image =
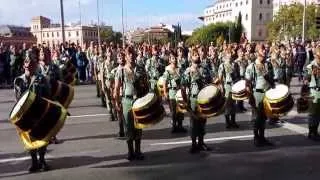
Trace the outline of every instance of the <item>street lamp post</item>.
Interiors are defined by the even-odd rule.
[[[99,0],[97,0],[97,4],[96,2],[97,6],[97,17],[98,23],[97,27],[98,35],[98,46],[101,47],[101,43],[100,30],[100,25],[99,10]]]
[[[124,0],[122,0],[122,45],[124,49],[125,47],[125,41],[124,26]]]
[[[302,43],[306,42],[305,41],[305,26],[306,22],[305,24],[306,18],[306,0],[304,0],[304,4],[303,15],[303,25],[302,29],[303,27],[302,32]]]
[[[64,45],[65,41],[65,33],[64,18],[64,13],[63,4],[63,0],[60,0],[60,4],[61,16],[61,21],[62,35],[62,42]]]

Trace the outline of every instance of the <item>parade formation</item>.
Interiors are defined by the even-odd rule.
[[[9,116],[9,120],[16,128],[19,136],[26,150],[30,152],[32,164],[28,172],[45,171],[51,169],[45,159],[46,148],[51,143],[60,143],[56,136],[63,126],[69,114],[67,110],[73,99],[75,92],[73,86],[82,79],[86,71],[80,73],[77,67],[84,63],[90,64],[88,77],[96,84],[96,94],[101,100],[101,104],[110,115],[110,120],[119,122],[118,137],[126,139],[128,151],[127,159],[131,161],[145,159],[141,148],[142,134],[143,130],[160,122],[167,113],[163,105],[169,105],[172,133],[190,133],[191,143],[189,152],[193,154],[212,149],[205,142],[206,126],[208,118],[214,118],[223,114],[225,118],[225,128],[231,130],[240,128],[237,122],[237,113],[248,111],[244,106],[245,101],[249,103],[252,111],[253,135],[253,145],[258,147],[275,145],[265,137],[266,121],[276,123],[290,112],[296,102],[299,112],[309,112],[309,131],[308,138],[315,141],[320,141],[318,130],[319,123],[320,75],[320,48],[316,47],[312,50],[315,59],[307,66],[301,81],[301,94],[299,99],[295,100],[290,92],[290,83],[294,73],[294,53],[290,46],[275,43],[271,44],[225,44],[221,47],[197,45],[187,48],[182,41],[175,48],[170,44],[153,44],[127,45],[123,48],[117,47],[112,43],[99,47],[92,42],[87,50],[83,53],[77,53],[78,59],[87,58],[87,61],[72,62],[72,58],[66,52],[62,52],[63,63],[55,64],[50,55],[58,52],[45,46],[33,47],[27,49],[23,64],[23,74],[14,79],[14,90],[17,101]],[[188,131],[184,126],[184,121],[190,117],[190,127]]]

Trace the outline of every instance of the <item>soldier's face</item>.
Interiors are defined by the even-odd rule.
[[[176,60],[175,56],[171,55],[170,58],[170,63],[174,65],[177,65],[177,58]]]
[[[38,66],[38,63],[35,61],[26,61],[25,63],[24,61],[24,65],[25,73],[28,75],[33,75],[35,72]]]

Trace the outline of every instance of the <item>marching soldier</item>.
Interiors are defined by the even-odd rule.
[[[131,161],[135,159],[139,160],[143,160],[145,158],[141,152],[141,141],[142,129],[136,129],[133,116],[132,109],[134,98],[139,89],[134,86],[136,80],[135,67],[135,61],[134,52],[132,48],[128,47],[126,51],[126,64],[122,69],[118,69],[116,73],[115,80],[115,88],[114,97],[118,100],[120,97],[120,88],[122,91],[122,109],[125,122],[126,131],[128,148],[128,155],[127,160]],[[117,109],[120,109],[119,101],[117,101]],[[135,149],[133,146],[133,142],[135,142]]]
[[[14,90],[16,98],[17,101],[26,91],[30,90],[32,91],[41,97],[46,97],[46,98],[50,97],[50,86],[48,81],[45,77],[45,76],[37,72],[38,64],[37,59],[38,61],[39,54],[38,50],[34,49],[33,50],[28,52],[27,55],[26,59],[24,61],[24,74],[18,77],[14,80]],[[32,150],[29,151],[31,157],[32,163],[31,167],[29,168],[29,172],[32,173],[41,170],[46,171],[50,169],[46,162],[45,157],[47,146],[45,146],[38,149]],[[38,154],[39,156],[39,161],[38,158]]]
[[[155,92],[156,88],[157,82],[160,76],[159,67],[160,67],[159,63],[159,59],[158,54],[156,47],[152,47],[152,57],[146,61],[146,71],[148,74],[150,86],[150,90],[151,92]]]
[[[226,50],[225,54],[224,61],[219,67],[218,76],[218,81],[223,84],[226,100],[225,113],[226,127],[227,129],[232,128],[239,128],[239,126],[236,122],[235,102],[232,98],[231,89],[232,89],[232,85],[240,79],[240,69],[237,63],[233,63],[232,60],[232,54],[230,50]]]
[[[258,147],[263,146],[270,145],[274,145],[265,138],[265,123],[267,118],[264,111],[263,100],[266,91],[271,85],[272,89],[275,85],[273,81],[272,65],[264,60],[266,55],[264,45],[257,45],[257,57],[256,61],[250,64],[249,65],[246,70],[247,89],[251,94],[249,102],[252,107],[252,116],[254,123],[254,145]]]
[[[101,71],[102,71],[103,65],[103,64],[105,60],[104,53],[103,55],[102,50],[100,46],[95,52],[96,69],[97,80],[96,82],[98,86],[97,86],[102,105],[103,107],[107,107],[105,98],[102,88],[102,83],[103,79]]]
[[[201,61],[198,53],[197,50],[193,50],[191,53],[192,64],[191,65],[185,72],[182,84],[182,96],[184,100],[184,102],[187,102],[191,112],[195,116],[191,116],[190,121],[190,130],[191,134],[192,146],[190,150],[190,153],[197,153],[200,151],[210,151],[211,149],[204,143],[204,139],[206,122],[207,120],[204,118],[198,117],[197,112],[197,96],[199,92],[205,85],[205,80],[203,76],[202,78],[202,74]],[[190,95],[188,98],[186,92],[186,88],[188,88],[190,93]],[[198,138],[198,143],[197,141]]]
[[[318,132],[319,123],[320,119],[320,48],[316,48],[315,50],[314,59],[307,67],[306,75],[305,76],[305,80],[304,84],[307,85],[309,84],[312,100],[310,104],[309,111],[309,123],[308,121],[309,129],[308,138],[315,141],[320,141],[320,136]]]
[[[177,50],[177,55],[178,53],[177,59],[177,63],[179,71],[179,74],[182,75],[189,66],[189,62],[188,60],[184,55],[184,49],[181,47],[180,46]]]
[[[244,79],[245,77],[245,72],[248,65],[248,60],[244,58],[244,53],[243,49],[239,48],[237,52],[238,56],[238,57],[235,61],[235,62],[239,68],[240,73],[239,76],[240,74],[240,79]],[[244,106],[243,101],[237,101],[237,105],[240,111],[244,112],[247,111],[245,107]]]
[[[214,66],[210,60],[206,56],[205,48],[204,47],[200,47],[198,50],[200,58],[202,70],[203,70],[202,73],[203,73],[202,76],[204,77],[205,81],[205,85],[212,83],[213,79],[215,75],[215,71]]]
[[[164,97],[169,100],[170,106],[170,110],[172,114],[172,133],[182,132],[186,132],[186,128],[185,130],[182,123],[184,118],[184,114],[180,112],[177,112],[177,108],[176,95],[177,91],[180,87],[181,82],[181,78],[178,67],[177,66],[177,60],[174,53],[171,50],[169,58],[170,63],[171,64],[166,67],[166,70],[163,76],[165,80],[164,87]]]

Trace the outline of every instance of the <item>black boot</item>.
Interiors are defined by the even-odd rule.
[[[203,136],[199,136],[198,139],[198,147],[200,151],[211,151],[212,149],[205,144],[204,141],[204,137]]]
[[[197,145],[196,138],[197,137],[193,137],[192,140],[192,145],[189,151],[191,154],[199,153],[199,149]]]
[[[264,134],[265,130],[266,129],[262,128],[260,129],[259,130],[259,137],[262,144],[262,145],[267,146],[273,146],[273,143],[272,143],[266,139]]]
[[[128,147],[128,154],[127,159],[130,161],[134,160],[135,157],[134,156],[133,140],[129,140],[127,141]]]
[[[309,131],[308,138],[311,140],[316,141],[320,141],[320,136],[318,132],[317,131],[317,127],[315,126],[309,126]]]
[[[37,151],[35,150],[31,150],[30,153],[32,161],[32,163],[30,167],[29,168],[29,173],[33,173],[38,171],[40,169],[39,166],[37,155]]]
[[[141,152],[141,140],[135,140],[135,158],[138,160],[143,160],[144,158],[144,156]]]
[[[244,106],[244,105],[243,101],[238,101],[238,104],[237,102],[239,112],[246,112],[247,110]]]
[[[186,133],[187,132],[187,128],[186,130],[183,126],[183,114],[182,115],[179,115],[178,120],[178,125],[177,129],[178,127],[178,132],[182,133]],[[180,116],[181,116],[182,116],[181,118]]]
[[[44,170],[42,171],[46,171],[50,170],[50,166],[47,165],[45,158],[46,148],[43,148],[39,149],[39,159],[40,169]]]
[[[234,128],[238,129],[239,127],[238,123],[237,125],[235,118],[236,120],[236,115],[235,114],[231,114],[231,122],[230,122],[233,128]]]
[[[256,128],[254,128],[254,145],[257,147],[261,147],[262,145],[261,139],[259,137],[258,129]]]
[[[226,129],[228,129],[232,128],[232,126],[230,122],[230,115],[225,115],[226,127]]]
[[[124,128],[124,124],[122,119],[118,119],[119,123],[119,137],[121,138],[125,137]]]

